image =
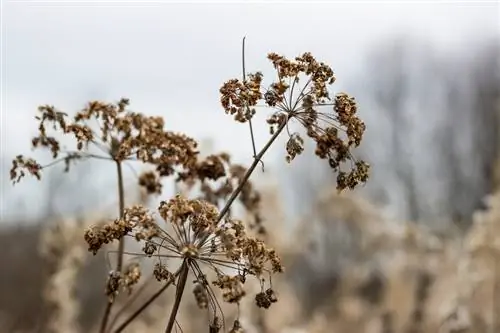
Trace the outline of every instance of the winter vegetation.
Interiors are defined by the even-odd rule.
[[[183,133],[171,132],[163,119],[135,109],[127,98],[114,101],[91,100],[75,112],[44,104],[35,110],[39,133],[28,141],[44,154],[15,157],[8,168],[15,187],[34,177],[46,192],[39,199],[46,209],[33,224],[10,222],[0,229],[0,240],[4,249],[0,287],[0,326],[4,332],[103,333],[112,332],[385,333],[500,333],[500,41],[496,38],[475,40],[468,50],[461,53],[438,52],[424,40],[399,37],[376,43],[363,62],[364,77],[344,78],[347,94],[337,89],[335,64],[306,52],[290,58],[273,52],[266,55],[271,71],[262,72],[247,65],[243,48],[242,70],[234,69],[234,76],[215,88],[220,94],[220,111],[235,120],[233,125],[247,131],[253,145],[244,148],[254,157],[250,166],[234,163],[229,154],[217,151]],[[103,164],[115,168],[114,187],[104,186],[106,204],[94,201],[86,183],[99,177]],[[281,165],[289,164],[284,185],[275,180],[280,171],[267,166],[266,153],[271,146],[282,154]],[[254,139],[254,128],[269,126],[268,142],[259,146]],[[291,192],[293,204],[284,199],[283,192]],[[267,123],[259,122],[254,115],[265,114]],[[69,209],[61,214],[60,201]]]

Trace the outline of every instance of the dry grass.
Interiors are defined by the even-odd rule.
[[[307,224],[320,224],[324,235],[329,231],[345,228],[344,237],[353,236],[352,247],[357,249],[352,258],[340,263],[332,263],[335,270],[304,266],[304,256],[326,267],[333,257],[312,258],[317,255],[313,246],[310,253],[303,253],[308,243],[314,242],[325,251],[336,241],[324,244],[318,236],[311,233],[306,238],[300,226],[294,236],[281,239],[275,236],[267,240],[282,253],[288,272],[274,281],[280,301],[268,310],[256,309],[249,298],[241,303],[239,317],[247,332],[427,332],[431,333],[472,332],[493,332],[498,305],[495,301],[499,278],[495,271],[496,254],[493,239],[486,237],[498,230],[500,199],[499,193],[489,198],[489,209],[475,215],[474,225],[463,239],[441,239],[430,232],[410,223],[400,229],[381,212],[367,202],[352,195],[339,195],[334,192],[326,194],[318,201],[317,218],[307,217]],[[33,331],[38,325],[44,333],[51,327],[60,332],[83,332],[89,331],[88,322],[98,322],[100,313],[91,310],[100,303],[99,279],[103,269],[95,270],[92,277],[74,282],[77,275],[88,274],[88,264],[80,260],[96,259],[88,256],[81,257],[83,241],[70,242],[72,235],[81,234],[84,225],[68,220],[43,232],[27,231],[22,237],[19,230],[15,237],[40,238],[42,248],[55,243],[50,237],[56,236],[68,242],[57,242],[65,248],[64,255],[54,255],[51,260],[53,268],[44,279],[40,279],[40,271],[48,257],[41,255],[23,266],[20,259],[41,252],[36,248],[23,248],[21,253],[9,253],[4,259],[18,264],[19,279],[23,275],[28,281],[18,280],[19,285],[33,286],[31,290],[21,288],[25,293],[21,295],[12,295],[10,299],[24,305],[4,304],[2,319],[6,325],[9,318],[21,318],[26,312],[26,304],[39,314],[17,326],[10,322],[13,332]],[[173,291],[162,296],[127,328],[127,332],[155,332],[163,330],[173,301]],[[205,312],[200,310],[193,297],[187,297],[181,306],[178,319],[186,333],[205,331],[207,317]],[[265,203],[262,211],[267,221],[280,215],[276,211],[277,194],[268,185],[261,190]],[[157,289],[158,282],[148,282],[140,297],[145,298]],[[74,291],[86,285],[91,280],[93,287],[87,290],[94,296]],[[235,309],[228,307],[224,312],[227,319],[236,317]],[[29,276],[22,268],[41,267]],[[279,219],[277,225],[270,226],[269,235],[277,235],[272,228],[281,228]],[[4,288],[2,300],[8,300],[8,293]],[[57,279],[64,279],[65,284],[53,284]],[[329,278],[335,282],[323,282]],[[187,291],[193,287],[188,283]]]

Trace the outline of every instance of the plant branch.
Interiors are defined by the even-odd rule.
[[[174,279],[171,279],[154,294],[140,307],[129,317],[115,330],[114,329],[113,333],[119,333],[123,331],[134,319],[138,317],[140,313],[141,313],[161,295],[169,286],[173,283]],[[174,274],[174,277],[178,276],[180,272],[180,270]]]
[[[117,161],[116,160],[118,179],[118,183],[119,205],[119,214],[120,218],[123,218],[125,209],[125,199],[124,188],[123,175],[122,166],[121,162]],[[121,272],[123,264],[123,254],[125,246],[125,239],[126,238],[122,237],[119,242],[117,268],[115,269],[119,272]]]
[[[253,162],[246,172],[237,188],[233,191],[231,195],[225,205],[220,212],[217,220],[217,224],[220,223],[229,210],[234,201],[242,191],[244,186],[267,151],[281,133],[283,129],[287,126],[288,121],[289,117],[286,120],[282,122],[276,131],[266,144],[261,150],[254,158]],[[204,246],[209,236],[208,234],[201,239],[200,243],[200,247]]]
[[[217,222],[221,221],[227,213],[230,207],[242,190],[244,186],[249,179],[251,175],[260,161],[264,155],[280,134],[285,127],[288,122],[287,120],[280,125],[274,134],[266,144],[257,155],[256,155],[252,164],[248,169],[243,177],[241,182],[234,192],[231,195],[226,204],[220,212]]]
[[[119,207],[119,215],[122,219],[124,214],[125,198],[124,191],[123,178],[122,165],[120,161],[116,160],[118,180]],[[105,333],[106,331],[108,321],[114,301],[112,298],[108,298],[108,299],[104,313],[101,323],[100,332]],[[116,269],[117,272],[121,272],[123,264],[123,257],[125,245],[125,240],[123,236],[119,241],[118,252],[118,259]]]
[[[182,264],[180,270],[180,274],[179,279],[177,285],[175,299],[173,307],[170,316],[165,332],[167,333],[171,333],[176,320],[175,321],[176,317],[181,301],[185,287],[189,270],[188,265],[187,259],[185,259]]]
[[[148,282],[153,279],[153,275],[150,275],[146,281],[136,290],[135,291],[132,296],[130,296],[125,305],[120,308],[113,317],[109,325],[110,329],[116,324],[116,322],[123,313],[127,310],[146,288],[148,286]]]
[[[245,50],[245,43],[246,37],[243,37],[242,44],[242,74],[243,82],[247,81],[246,80],[246,71]],[[248,121],[249,125],[251,140],[253,152],[253,156],[255,159],[256,155],[256,148],[254,135],[253,130],[252,120],[251,117]],[[246,105],[246,111],[250,114],[251,111],[247,103]],[[263,171],[264,169],[264,164],[261,160],[262,166]]]

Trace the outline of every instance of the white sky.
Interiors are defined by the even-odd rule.
[[[310,50],[318,59],[330,63],[337,75],[340,89],[360,67],[365,51],[386,36],[403,32],[426,37],[437,47],[447,48],[462,46],[481,35],[500,32],[498,2],[445,3],[441,2],[337,2],[323,3],[305,2],[264,4],[224,3],[209,3],[177,4],[164,1],[150,2],[84,2],[12,1],[2,0],[2,47],[1,155],[9,160],[17,153],[30,153],[30,137],[36,133],[36,125],[32,117],[38,105],[48,103],[70,112],[79,108],[89,99],[106,99],[113,102],[123,95],[131,99],[131,108],[145,113],[163,115],[170,129],[182,131],[197,138],[213,137],[216,149],[229,150],[240,160],[249,162],[251,154],[247,126],[235,123],[220,108],[218,89],[223,81],[241,75],[241,37],[247,36],[247,71],[270,69],[265,57],[271,51],[291,56]],[[8,170],[2,169],[0,213],[12,213],[8,207],[13,197],[30,188],[9,189]],[[263,123],[256,123],[257,139],[262,145],[269,131]],[[267,164],[282,163],[282,159],[267,156]],[[273,153],[283,154],[283,149],[274,147]]]

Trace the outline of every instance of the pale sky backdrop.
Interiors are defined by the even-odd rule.
[[[132,109],[146,113],[165,116],[167,128],[184,132],[198,139],[213,137],[215,150],[228,150],[241,162],[250,163],[251,153],[247,125],[235,123],[219,106],[219,86],[227,79],[241,76],[241,38],[247,36],[247,71],[261,70],[265,73],[272,69],[265,58],[270,50],[292,57],[309,50],[320,60],[330,63],[338,78],[337,90],[342,90],[353,77],[363,78],[361,63],[367,49],[386,36],[401,32],[426,37],[438,50],[463,46],[482,35],[500,32],[498,2],[464,2],[420,1],[378,2],[335,1],[319,3],[312,1],[247,3],[236,1],[229,3],[170,3],[166,1],[101,1],[28,1],[2,0],[2,62],[1,147],[2,167],[0,211],[3,220],[18,215],[35,217],[43,200],[41,191],[32,180],[12,189],[8,177],[9,162],[17,153],[30,154],[30,138],[37,131],[33,116],[38,105],[48,103],[72,113],[90,99],[116,100],[123,96],[130,98]],[[265,159],[266,167],[278,176],[290,168],[283,160],[284,146],[276,146]],[[269,133],[262,116],[255,121],[257,143],[262,145]],[[102,188],[101,182],[114,185],[113,173],[88,179],[97,188]],[[109,200],[104,192],[94,191],[100,203]],[[78,200],[78,189],[72,193],[71,200]]]

